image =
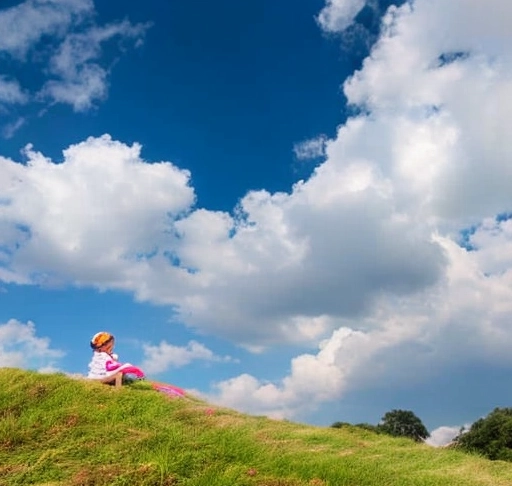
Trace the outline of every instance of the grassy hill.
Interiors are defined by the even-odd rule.
[[[324,428],[246,415],[231,410],[214,407],[193,398],[170,398],[151,389],[148,383],[140,382],[119,389],[83,380],[75,380],[62,375],[46,375],[15,369],[0,369],[0,486],[46,485],[93,486],[102,485],[197,486],[512,486],[512,463],[490,461],[453,450],[433,448],[404,439],[396,439],[354,427]]]

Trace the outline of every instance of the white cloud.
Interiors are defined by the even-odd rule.
[[[435,285],[415,295],[397,299],[384,297],[367,316],[344,321],[345,327],[341,327],[320,344],[317,354],[299,355],[291,361],[291,373],[278,383],[263,382],[252,376],[244,375],[217,384],[215,392],[207,398],[219,403],[252,413],[263,413],[276,417],[295,418],[318,407],[321,403],[341,398],[350,390],[379,384],[383,381],[412,385],[450,368],[474,361],[512,366],[509,350],[512,345],[512,335],[508,324],[512,309],[512,270],[508,262],[509,256],[506,252],[502,255],[509,270],[483,274],[481,267],[481,254],[476,251],[467,251],[449,239],[443,239],[438,242],[445,250],[448,261],[446,276]],[[506,220],[502,225],[510,226]]]
[[[6,139],[8,139],[12,138],[15,133],[24,125],[26,121],[23,117],[18,118],[12,122],[5,125],[2,131],[3,135]]]
[[[512,208],[508,118],[509,109],[506,101],[512,95],[510,56],[503,49],[505,32],[503,18],[512,19],[512,12],[507,2],[492,2],[496,15],[480,16],[477,2],[451,2],[449,16],[436,3],[417,0],[413,5],[390,9],[383,34],[361,71],[344,84],[349,102],[371,111],[371,115],[352,119],[340,129],[336,139],[327,143],[327,160],[304,186],[311,191],[310,206],[323,204],[326,209],[347,190],[374,190],[381,197],[379,207],[390,196],[393,208],[387,221],[399,221],[407,228],[425,229],[423,242],[429,232],[445,256],[443,276],[419,293],[401,296],[386,293],[360,316],[356,316],[344,324],[364,331],[365,342],[355,362],[337,343],[336,331],[331,338],[336,360],[335,372],[330,372],[321,352],[296,358],[290,375],[277,384],[264,383],[245,375],[219,384],[216,399],[251,411],[296,417],[305,401],[295,399],[293,383],[308,382],[310,368],[320,375],[319,364],[335,382],[321,387],[325,391],[333,390],[331,398],[342,396],[349,389],[389,375],[414,383],[430,368],[434,374],[442,367],[478,360],[512,365],[508,350],[512,342],[508,321],[511,311],[512,281],[510,221],[497,220],[493,216]],[[477,251],[468,251],[458,246],[459,232],[473,225],[479,225],[468,241]],[[383,238],[357,240],[358,249],[340,251],[362,262],[367,242]],[[445,53],[466,52],[471,56],[456,56],[449,65],[439,61]],[[271,403],[244,399],[244,393],[252,397],[256,395],[276,396]],[[357,280],[358,270],[354,268],[342,273],[353,286]],[[318,231],[326,241],[336,241],[333,233]],[[371,211],[353,210],[365,222]],[[347,222],[339,208],[336,212],[340,226]],[[339,184],[344,170],[351,185]],[[461,29],[453,28],[452,18],[460,19]],[[344,297],[342,284],[338,282],[339,300]],[[323,280],[322,290],[329,289],[328,280]],[[402,266],[394,261],[392,269]],[[390,230],[395,236],[402,232]]]
[[[423,199],[428,214],[456,227],[489,216],[509,205],[510,164],[502,163],[511,156],[505,120],[510,109],[507,93],[512,89],[510,54],[503,49],[507,35],[503,27],[503,17],[510,18],[510,8],[503,1],[494,0],[492,14],[482,15],[476,2],[453,2],[448,11],[440,15],[441,1],[420,1],[389,10],[386,20],[387,27],[361,70],[345,83],[345,93],[350,103],[369,109],[377,125],[365,135],[379,139],[386,135],[395,160],[390,164],[380,166],[395,179],[396,189]],[[447,55],[455,60],[448,63],[441,62]],[[469,53],[464,57],[453,57],[454,53]],[[418,180],[425,186],[418,191]],[[365,123],[366,131],[373,125]],[[454,17],[460,19],[454,27]]]
[[[47,98],[56,102],[65,103],[71,105],[76,112],[81,112],[90,109],[93,105],[94,101],[101,101],[105,99],[107,94],[107,71],[94,63],[90,65],[84,65],[74,77],[68,78],[63,78],[57,81],[51,80],[46,83],[38,94],[41,99]]]
[[[191,341],[184,347],[177,346],[170,344],[165,341],[161,341],[157,346],[146,344],[143,347],[145,358],[140,367],[148,374],[162,373],[170,368],[178,368],[189,364],[194,361],[199,360],[209,362],[228,362],[233,360],[229,357],[221,357],[216,355],[209,349],[202,344],[195,341]]]
[[[27,0],[21,4],[0,11],[0,30],[2,34],[0,41],[0,52],[17,63],[30,62],[31,66],[38,74],[32,78],[44,77],[43,84],[30,90],[20,84],[19,80],[8,78],[0,73],[0,103],[5,116],[11,116],[8,110],[10,104],[26,104],[30,101],[38,102],[62,103],[71,105],[75,111],[86,111],[107,97],[109,68],[113,60],[105,60],[103,45],[115,41],[120,45],[130,40],[136,47],[141,44],[149,24],[132,24],[127,20],[114,22],[101,26],[94,24],[94,4],[92,0]],[[12,135],[16,122],[10,120],[3,130],[7,138]]]
[[[451,443],[460,433],[462,427],[458,426],[441,426],[432,431],[429,438],[425,440],[426,444],[436,447],[442,447],[447,445]]]
[[[190,211],[195,197],[189,185],[189,174],[167,163],[148,164],[140,159],[140,146],[129,147],[106,137],[89,139],[64,151],[64,163],[55,164],[29,147],[26,152],[28,163],[22,166],[7,159],[0,160],[6,204],[0,206],[0,214],[6,227],[2,243],[7,250],[5,268],[15,272],[18,278],[38,282],[57,280],[82,285],[133,290],[140,299],[176,304],[188,324],[223,335],[248,346],[282,341],[299,342],[323,337],[336,326],[337,316],[353,315],[361,311],[383,292],[407,293],[434,281],[443,260],[437,245],[393,215],[388,184],[367,164],[355,164],[343,169],[326,165],[318,169],[311,180],[297,186],[291,194],[269,194],[264,191],[250,193],[242,200],[237,217],[201,209]],[[363,221],[356,214],[367,211]]]
[[[27,0],[21,4],[0,11],[0,30],[2,34],[0,41],[0,50],[8,53],[18,58],[24,58],[29,50],[44,36],[59,36],[70,28],[72,24],[80,22],[83,18],[92,14],[94,10],[93,0]]]
[[[365,0],[327,0],[326,5],[318,15],[317,20],[322,29],[328,32],[340,32],[347,28],[353,21],[357,15],[364,7],[366,2]]]
[[[318,354],[306,354],[295,357],[291,362],[291,373],[279,383],[265,382],[246,374],[215,384],[215,393],[207,396],[210,401],[251,413],[264,414],[277,418],[292,418],[306,412],[314,410],[321,403],[335,399],[346,390],[351,377],[361,366],[365,366],[370,357],[380,348],[390,347],[393,343],[385,333],[366,333],[342,327],[334,331],[330,339],[320,342]]]
[[[68,35],[61,44],[54,56],[50,59],[49,70],[56,78],[46,82],[38,95],[43,98],[47,97],[56,102],[71,104],[75,111],[85,111],[92,107],[94,101],[105,99],[107,92],[107,70],[99,65],[98,61],[101,57],[103,44],[115,38],[141,40],[149,24],[142,24],[132,25],[127,20],[102,27],[94,27],[84,33],[73,33]]]
[[[28,97],[22,90],[19,84],[16,80],[8,79],[6,76],[0,75],[0,104],[13,104],[18,103],[22,104],[28,102]]]
[[[293,151],[297,159],[301,160],[314,159],[312,158],[323,157],[325,154],[325,149],[327,138],[324,136],[318,136],[318,137],[306,140],[295,144],[293,148]]]
[[[37,337],[35,326],[32,322],[22,323],[14,319],[10,319],[7,323],[0,324],[0,367],[12,367],[30,369],[38,369],[42,370],[55,369],[54,362],[65,354],[59,350],[51,349],[49,339]]]
[[[194,193],[188,185],[189,172],[179,170],[168,162],[146,164],[140,158],[140,146],[136,144],[130,147],[113,141],[107,135],[100,138],[91,138],[64,151],[64,162],[56,165],[28,146],[26,153],[28,160],[26,165],[17,164],[8,159],[0,159],[1,182],[0,192],[6,200],[0,207],[0,218],[8,230],[0,236],[0,245],[8,250],[5,257],[11,260],[10,266],[21,276],[40,283],[48,278],[86,284],[96,283],[101,287],[120,287],[143,286],[144,282],[130,282],[138,268],[146,267],[145,256],[157,250],[165,242],[166,232],[170,231],[172,219],[187,209],[194,201]]]

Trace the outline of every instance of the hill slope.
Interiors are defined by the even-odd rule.
[[[0,369],[0,485],[91,486],[109,485],[264,486],[512,486],[512,463],[490,461],[451,450],[436,449],[404,439],[397,439],[352,427],[339,429],[315,427],[241,414],[231,410],[215,408],[192,398],[170,398],[152,390],[149,384],[141,382],[119,389],[83,380],[75,380],[62,375],[46,375],[14,369]]]

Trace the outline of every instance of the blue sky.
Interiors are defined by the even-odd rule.
[[[85,374],[90,354],[88,339],[101,329],[114,332],[120,358],[142,366],[151,378],[174,383],[215,403],[252,413],[322,425],[339,421],[376,423],[390,408],[412,409],[441,442],[458,428],[510,402],[512,282],[512,221],[503,215],[512,212],[510,128],[512,62],[507,47],[512,9],[505,0],[493,0],[484,8],[479,1],[454,0],[447,11],[438,0],[415,0],[408,3],[372,0],[157,2],[70,0],[4,1],[0,14],[0,151],[0,365]]]

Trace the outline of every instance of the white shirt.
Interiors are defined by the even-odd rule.
[[[107,370],[107,363],[118,364],[108,353],[100,351],[94,351],[93,356],[89,364],[89,369],[88,378],[99,379],[105,378],[116,374],[120,371],[119,367],[110,371]]]

